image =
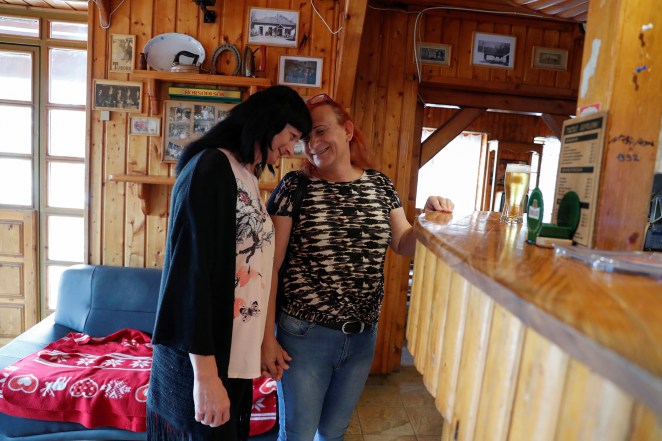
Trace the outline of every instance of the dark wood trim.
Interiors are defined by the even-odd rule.
[[[577,103],[575,99],[562,99],[546,97],[535,97],[494,93],[465,91],[439,87],[432,87],[423,83],[419,89],[420,98],[426,103],[453,105],[461,107],[477,107],[520,112],[539,113],[545,113],[557,115],[575,115]]]
[[[421,147],[420,168],[424,165],[438,153],[442,149],[463,131],[469,125],[485,112],[485,108],[466,108],[459,111],[424,141]]]

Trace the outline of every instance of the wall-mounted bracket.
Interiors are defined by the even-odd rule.
[[[216,12],[212,10],[205,9],[209,6],[215,6],[215,0],[193,0],[200,8],[204,14],[204,23],[214,23],[216,20]]]

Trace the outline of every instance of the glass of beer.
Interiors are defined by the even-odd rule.
[[[524,200],[529,188],[529,183],[531,170],[530,165],[509,163],[506,168],[505,179],[505,201],[500,220],[510,224],[523,223],[523,215],[526,210],[524,206]]]

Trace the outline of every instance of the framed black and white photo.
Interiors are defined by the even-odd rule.
[[[321,87],[321,79],[323,58],[319,58],[288,56],[281,56],[279,64],[279,79],[278,83],[282,85],[310,87]]]
[[[450,56],[451,46],[446,44],[422,43],[418,43],[418,58],[421,64],[433,64],[446,66],[450,66]]]
[[[254,44],[295,48],[297,47],[299,20],[299,12],[292,10],[285,10],[250,7],[249,17],[248,44]]]
[[[533,68],[544,69],[566,70],[567,68],[568,50],[540,47],[533,47]]]
[[[476,32],[474,34],[472,52],[472,64],[476,65],[492,67],[507,68],[511,69],[514,67],[515,53],[516,37],[506,35]]]
[[[162,155],[162,161],[168,163],[176,163],[186,145],[202,136],[216,124],[225,118],[230,110],[234,107],[235,103],[182,101],[165,100],[164,105],[164,143]]]
[[[161,119],[157,117],[148,117],[136,116],[130,118],[129,135],[159,136],[160,132]]]
[[[135,36],[133,35],[111,34],[111,57],[110,72],[130,72],[134,70],[135,50]]]
[[[142,83],[138,82],[99,80],[94,80],[94,97],[93,106],[94,110],[102,110],[132,112],[141,112],[142,87]]]

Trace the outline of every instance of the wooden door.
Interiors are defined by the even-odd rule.
[[[37,280],[37,256],[36,252],[37,236],[37,211],[20,211],[0,210],[0,346],[4,345],[37,322],[38,312],[37,292],[36,288]]]

